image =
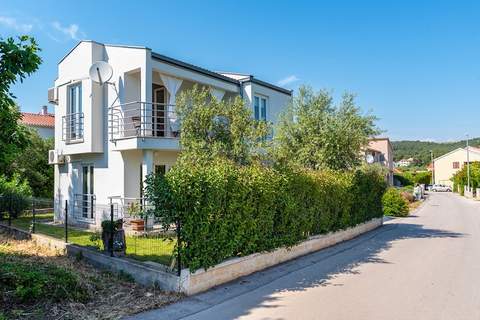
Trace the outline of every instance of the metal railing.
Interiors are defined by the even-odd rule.
[[[73,212],[73,216],[76,220],[91,223],[95,223],[96,219],[96,215],[95,202],[96,198],[94,194],[74,194]]]
[[[142,198],[138,198],[115,196],[109,197],[110,202],[113,206],[114,210],[114,217],[117,219],[123,219],[128,225],[131,220],[137,220],[139,219],[146,220],[152,211],[154,207],[146,203],[146,199]],[[153,219],[151,222],[153,223]]]
[[[167,104],[161,103],[139,102],[138,101],[117,105],[109,108],[109,130],[110,140],[115,140],[124,138],[139,137],[175,138],[179,136],[180,126],[179,119],[174,111],[174,106]]]
[[[68,114],[62,117],[62,141],[69,142],[79,142],[83,141],[84,133],[84,115],[82,111],[78,113],[74,113]]]

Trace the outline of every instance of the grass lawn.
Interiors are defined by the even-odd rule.
[[[174,249],[176,243],[176,239],[168,239],[163,237],[127,236],[126,241],[127,248],[126,255],[131,258],[142,261],[151,261],[170,266]],[[65,239],[65,231],[63,226],[50,225],[41,222],[49,221],[53,221],[53,213],[47,213],[45,214],[36,214],[37,221],[36,226],[36,233],[47,235],[59,239]],[[70,227],[68,231],[68,239],[69,243],[78,244],[76,245],[94,247],[98,246],[102,249],[101,239],[98,243],[89,239],[95,232],[76,229]],[[30,228],[32,218],[31,215],[24,215],[12,221],[12,225],[20,229],[28,231]]]

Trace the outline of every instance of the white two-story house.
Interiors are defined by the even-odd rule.
[[[176,98],[182,91],[190,89],[196,84],[209,88],[216,99],[229,99],[240,95],[251,109],[254,117],[275,123],[279,115],[290,102],[292,95],[291,91],[257,79],[251,75],[213,72],[154,52],[146,47],[101,44],[94,41],[81,41],[58,63],[58,75],[53,88],[49,90],[49,101],[55,105],[55,150],[50,151],[49,160],[55,167],[55,216],[58,221],[63,221],[65,206],[67,202],[70,222],[98,226],[108,213],[110,201],[124,203],[142,198],[144,179],[150,172],[166,172],[175,162],[180,151],[175,105]],[[109,83],[103,85],[93,81],[89,76],[89,67],[97,61],[106,61],[114,71]]]

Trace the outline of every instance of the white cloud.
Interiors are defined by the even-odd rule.
[[[15,30],[21,32],[29,32],[32,30],[33,26],[32,24],[27,24],[19,23],[15,18],[4,16],[0,16],[0,24],[4,26]]]
[[[80,30],[78,25],[76,24],[71,24],[68,26],[62,26],[59,22],[55,21],[52,24],[53,28],[67,36],[71,39],[74,40],[81,40],[79,39],[85,37],[85,33],[81,31]]]
[[[295,75],[290,75],[278,81],[278,85],[283,86],[290,84],[299,80],[301,80]]]

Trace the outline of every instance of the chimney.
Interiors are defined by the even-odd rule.
[[[41,107],[41,111],[40,114],[43,115],[47,115],[48,113],[48,106],[45,105]]]

